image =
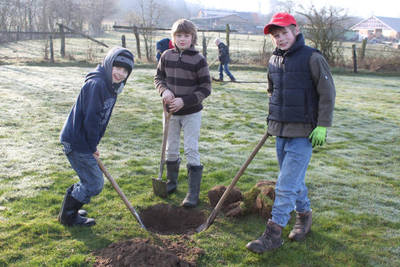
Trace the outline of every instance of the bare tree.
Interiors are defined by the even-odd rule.
[[[286,12],[291,14],[297,9],[298,5],[294,0],[281,0],[283,1],[275,0],[270,0],[270,2],[272,13],[281,12]]]
[[[159,1],[155,0],[136,0],[136,12],[128,13],[128,18],[131,23],[141,28],[140,32],[143,37],[145,45],[146,57],[147,61],[152,62],[154,59],[154,37],[155,33],[154,29],[159,23],[160,18],[161,14],[165,8]]]
[[[350,18],[344,13],[344,9],[335,7],[322,7],[319,11],[315,6],[311,6],[311,8],[302,8],[302,10],[297,13],[305,17],[306,21],[306,25],[304,25],[303,30],[306,38],[310,40],[315,48],[319,50],[330,63],[334,63],[342,57],[342,51],[339,45],[344,33],[346,30],[346,23]]]
[[[96,34],[100,34],[103,32],[102,27],[102,23],[104,19],[116,13],[119,2],[118,0],[83,0],[85,1],[80,1],[82,9],[85,10],[83,14],[87,14],[87,24],[88,22],[90,32]],[[82,15],[81,19],[84,17]]]

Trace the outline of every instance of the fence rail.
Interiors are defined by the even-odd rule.
[[[62,33],[58,31],[34,32],[0,31],[0,63],[16,61],[39,61],[49,57],[45,56],[50,54],[49,39],[51,35],[53,37],[55,62],[62,60],[69,60],[86,61],[90,63],[97,63],[105,56],[105,50],[100,43],[107,44],[109,46],[124,45],[134,53],[139,62],[148,62],[147,58],[138,58],[138,46],[139,42],[144,42],[143,36],[136,37],[131,26],[121,26],[125,29],[130,31],[117,31],[111,27],[103,35],[95,37],[99,42],[91,41],[85,38],[81,38],[80,34],[68,31],[64,31],[66,46],[66,57],[60,56],[61,52],[58,47],[62,47]],[[229,48],[232,61],[233,64],[244,64],[261,65],[266,66],[274,46],[270,38],[264,35],[246,34],[231,32],[229,37],[230,43]],[[363,68],[368,65],[370,69],[377,69],[381,66],[388,68],[395,63],[396,59],[400,62],[400,50],[385,44],[367,44],[365,51],[365,58],[360,58],[361,52],[361,43],[346,42],[341,46],[344,59],[340,66],[353,68],[353,58],[352,45],[355,44],[359,63],[359,68]],[[199,44],[195,47],[199,50],[207,57],[208,62],[212,62],[218,58],[218,50],[214,42],[214,38],[219,38],[226,43],[226,32],[222,31],[204,31],[199,34]],[[166,28],[157,28],[158,30],[154,32],[151,45],[154,51],[156,41],[170,36],[170,29]],[[1,44],[6,35],[11,36],[12,41]],[[18,33],[21,42],[15,42]],[[152,55],[150,59],[155,60],[155,55]],[[205,43],[206,50],[201,50]],[[32,41],[24,41],[27,39],[32,39]]]

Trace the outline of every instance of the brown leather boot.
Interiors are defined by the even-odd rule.
[[[282,227],[275,223],[271,220],[268,220],[265,232],[256,240],[249,242],[246,246],[247,249],[255,253],[261,253],[272,250],[273,249],[278,248],[283,245],[283,241],[281,237],[282,231]]]
[[[306,212],[301,213],[297,212],[295,224],[293,228],[288,237],[290,239],[294,241],[300,241],[304,240],[306,235],[310,232],[312,223],[312,212],[311,210]]]

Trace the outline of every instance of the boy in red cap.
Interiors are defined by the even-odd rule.
[[[299,31],[295,18],[287,13],[276,13],[264,29],[264,33],[271,35],[276,47],[269,61],[268,72],[268,90],[269,100],[268,133],[276,138],[276,149],[280,170],[275,189],[275,199],[272,211],[272,217],[267,223],[265,232],[256,240],[249,242],[246,246],[251,252],[262,253],[280,247],[283,243],[281,236],[282,230],[288,223],[291,211],[296,210],[296,221],[293,229],[289,235],[289,239],[296,241],[302,241],[311,228],[312,220],[312,212],[307,188],[305,184],[305,175],[311,156],[313,147],[323,145],[326,140],[326,128],[332,125],[333,112],[335,99],[335,86],[327,62],[318,50],[305,45],[304,37]]]

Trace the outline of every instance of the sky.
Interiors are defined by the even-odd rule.
[[[334,6],[344,8],[349,16],[358,16],[363,18],[367,18],[373,15],[377,16],[394,17],[400,18],[400,0],[328,0],[293,0],[297,3],[300,3],[304,6],[309,6],[309,3],[313,3],[317,8],[324,6]],[[258,12],[261,8],[261,13],[270,13],[270,1],[266,0],[186,0],[187,2],[191,2],[201,4],[210,8],[223,9],[227,9],[239,11],[245,11]]]

